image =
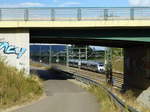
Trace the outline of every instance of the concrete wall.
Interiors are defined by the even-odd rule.
[[[150,47],[142,46],[138,46],[140,47],[125,48],[124,52],[125,62],[125,69],[124,71],[125,75],[124,79],[125,77],[125,84],[130,87],[137,87],[143,89],[145,89],[149,87],[150,85]]]
[[[29,72],[29,31],[26,29],[0,29],[0,55],[6,58],[7,61],[9,65],[11,65],[17,67],[19,69],[24,69],[28,74]]]

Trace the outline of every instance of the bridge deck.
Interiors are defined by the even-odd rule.
[[[111,20],[107,21],[0,21],[0,28],[55,28],[59,27],[57,28],[64,27],[62,28],[67,27],[65,28],[70,27],[96,27],[94,28],[99,27],[100,29],[100,27],[104,28],[105,27],[150,27],[150,20]]]

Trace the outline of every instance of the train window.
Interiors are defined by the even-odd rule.
[[[99,64],[99,66],[104,66],[104,64]]]
[[[91,63],[91,67],[96,67],[96,65],[92,64]]]

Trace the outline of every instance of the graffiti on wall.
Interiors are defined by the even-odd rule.
[[[13,54],[17,55],[17,59],[21,58],[24,53],[26,52],[26,48],[21,48],[11,45],[10,46],[8,42],[0,42],[0,50],[3,50],[3,53],[6,54]]]

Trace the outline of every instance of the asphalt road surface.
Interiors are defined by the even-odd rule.
[[[99,112],[98,107],[98,105],[95,97],[77,85],[69,81],[62,77],[60,76],[62,75],[53,71],[45,71],[45,70],[33,67],[31,67],[31,71],[36,71],[39,75],[39,76],[45,80],[44,83],[44,89],[46,93],[46,97],[43,99],[27,106],[25,106],[21,108],[14,111],[12,112]]]

